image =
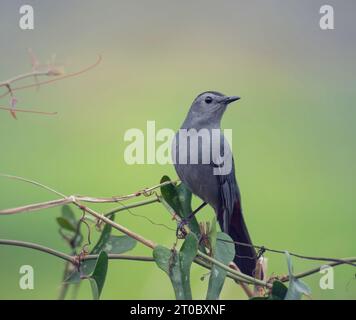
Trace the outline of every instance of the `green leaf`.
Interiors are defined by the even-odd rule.
[[[137,242],[135,239],[126,235],[122,235],[124,236],[110,236],[107,242],[104,244],[103,249],[105,252],[113,254],[120,254],[131,250],[136,246]]]
[[[189,233],[186,238],[179,252],[167,248],[162,246],[157,246],[153,251],[153,256],[159,268],[161,268],[169,277],[171,281],[175,294],[177,300],[192,300],[192,294],[190,284],[190,269],[193,261],[196,256],[198,249],[198,241],[196,237],[193,233]]]
[[[73,240],[72,238],[72,244],[73,248],[76,248],[80,246],[83,240],[83,237],[81,233],[79,232],[74,238]]]
[[[178,215],[182,214],[182,209],[181,205],[176,188],[176,186],[172,184],[166,184],[168,185],[161,186],[160,190],[163,197]],[[167,176],[163,176],[161,179],[160,183],[164,183],[172,180]]]
[[[70,206],[66,205],[62,207],[61,212],[61,216],[57,218],[56,217],[57,222],[61,228],[61,230],[64,230],[69,232],[74,235],[70,241],[69,243],[72,249],[76,248],[76,247],[80,246],[81,243],[83,239],[81,232],[78,229],[79,220],[77,220],[73,211]]]
[[[153,256],[159,268],[161,268],[169,277],[171,281],[175,294],[177,300],[186,300],[186,294],[183,288],[180,267],[178,259],[179,259],[178,253],[167,248],[159,245],[153,250]]]
[[[286,251],[285,253],[287,261],[289,274],[289,285],[288,290],[285,296],[285,300],[299,300],[301,299],[303,294],[306,295],[310,295],[311,291],[309,287],[303,282],[297,278],[293,276],[293,267],[290,254]]]
[[[165,185],[161,187],[161,192],[162,196],[165,201],[173,210],[179,217],[183,219],[188,217],[193,211],[191,206],[192,194],[185,185],[182,183],[177,186],[170,184]],[[195,217],[190,219],[188,226],[189,225],[190,230],[194,233],[199,237],[200,235],[200,230],[199,225]],[[163,183],[172,180],[167,176],[163,176],[160,183]]]
[[[271,294],[266,296],[260,297],[253,297],[249,299],[251,300],[285,300],[285,299],[288,289],[281,281],[276,280],[275,282],[274,280],[272,287]]]
[[[193,233],[189,233],[186,238],[180,250],[179,256],[183,288],[186,295],[187,299],[191,300],[192,296],[190,284],[190,269],[193,262],[197,254],[198,248],[198,241],[196,237]]]
[[[70,206],[68,205],[63,205],[61,211],[63,219],[64,218],[69,221],[72,225],[77,225],[78,222],[75,216],[74,212]]]
[[[180,203],[181,210],[180,212],[182,215],[182,217],[187,218],[192,212],[193,211],[191,205],[192,198],[192,194],[186,186],[182,183],[181,183],[177,186],[175,186],[178,197],[178,199]]]
[[[69,220],[63,217],[58,217],[56,218],[58,225],[59,223],[60,227],[68,231],[75,232],[76,232],[76,225],[71,223]]]
[[[269,300],[284,300],[287,293],[288,289],[281,281],[274,281],[273,284],[271,292],[271,297],[270,295]]]
[[[109,240],[111,236],[112,226],[109,224],[105,224],[102,232],[98,241],[94,247],[91,252],[91,254],[99,254],[99,252],[101,252],[106,244]],[[113,215],[109,218],[113,221],[114,220],[114,216]]]
[[[228,266],[230,262],[234,260],[235,254],[235,249],[234,245],[230,236],[222,232],[218,232],[216,237],[224,241],[216,241],[215,253],[213,251],[213,257],[220,262]],[[213,263],[210,275],[207,295],[206,300],[215,300],[219,298],[222,289],[224,284],[227,273],[227,271],[218,266]]]
[[[91,286],[94,300],[98,300],[99,299],[105,282],[108,266],[108,256],[106,252],[105,251],[101,251],[95,265],[94,270],[89,279]]]

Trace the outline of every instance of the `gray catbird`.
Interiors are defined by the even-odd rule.
[[[192,193],[196,195],[204,201],[201,207],[206,203],[212,206],[217,216],[221,229],[230,235],[235,242],[247,244],[235,244],[236,257],[234,261],[242,272],[252,276],[256,267],[256,253],[253,247],[242,213],[240,193],[235,176],[234,163],[230,147],[220,128],[221,119],[228,105],[232,102],[239,100],[239,97],[229,97],[217,92],[209,91],[201,94],[195,99],[181,128],[176,135],[172,147],[173,159],[177,173],[180,179]],[[231,166],[227,165],[230,158]],[[214,135],[219,137],[214,140]]]

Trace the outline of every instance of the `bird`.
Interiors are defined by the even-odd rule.
[[[193,102],[183,123],[173,139],[172,148],[173,163],[178,176],[181,181],[191,192],[202,200],[203,204],[188,217],[190,218],[199,210],[207,204],[213,208],[222,231],[230,235],[235,244],[235,254],[234,262],[243,273],[253,276],[256,268],[257,256],[250,237],[243,215],[240,192],[235,175],[234,161],[231,148],[221,128],[221,121],[224,113],[230,104],[241,99],[237,96],[227,96],[216,91],[207,91],[198,95]]]

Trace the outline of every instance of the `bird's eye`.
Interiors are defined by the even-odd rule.
[[[208,105],[209,104],[213,101],[212,97],[208,96],[209,97],[206,97],[205,101]]]

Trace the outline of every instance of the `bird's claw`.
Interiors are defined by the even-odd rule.
[[[184,239],[186,237],[187,233],[185,226],[188,225],[189,221],[186,219],[182,219],[179,223],[176,231],[176,235],[178,239]]]

